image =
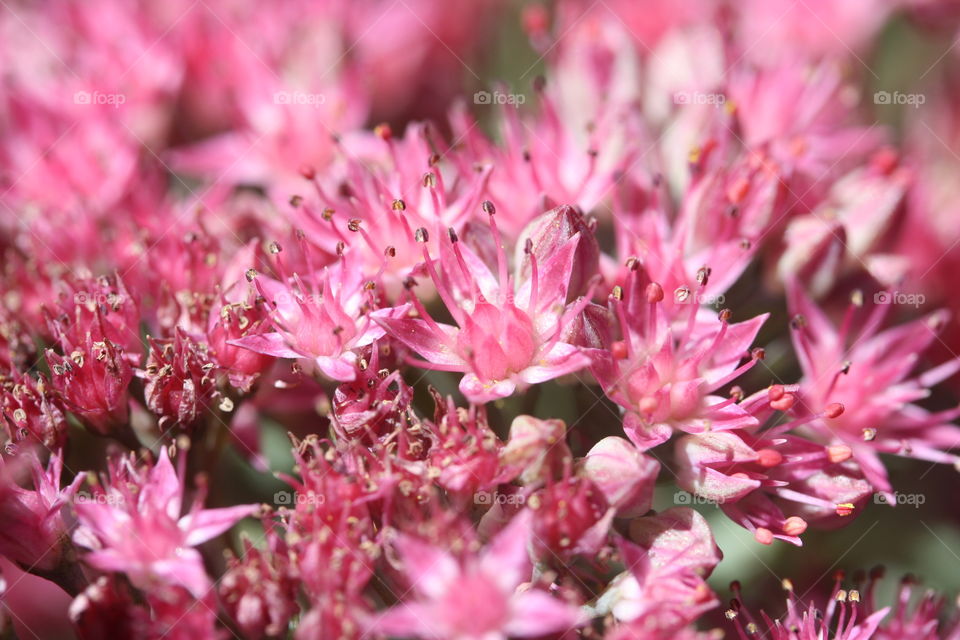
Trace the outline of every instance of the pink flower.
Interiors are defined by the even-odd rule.
[[[194,426],[207,407],[207,403],[213,396],[216,390],[213,372],[215,364],[209,360],[206,343],[198,343],[178,327],[173,339],[164,340],[147,337],[150,348],[146,366],[137,372],[138,377],[144,379],[144,393],[147,407],[160,417],[160,425],[165,428],[171,424],[178,424],[185,429]]]
[[[232,303],[225,301],[218,314],[211,313],[206,337],[209,345],[211,357],[220,369],[225,370],[230,384],[244,392],[249,391],[254,383],[273,361],[269,355],[256,352],[236,345],[235,341],[249,335],[256,335],[267,318],[266,308],[252,295],[248,295],[247,300]]]
[[[921,372],[916,371],[919,358],[935,341],[946,320],[946,314],[941,312],[892,328],[880,330],[884,320],[891,308],[888,292],[878,292],[875,303],[863,309],[858,304],[850,304],[839,328],[807,296],[797,283],[790,285],[790,308],[794,314],[792,338],[804,374],[794,412],[802,416],[820,415],[831,402],[843,404],[843,414],[828,422],[821,418],[810,423],[810,427],[822,441],[843,443],[851,448],[867,479],[878,490],[889,493],[892,489],[878,454],[885,453],[956,465],[959,457],[947,452],[960,443],[960,429],[949,422],[960,415],[960,408],[931,413],[916,403],[929,395],[929,388],[954,374],[960,367],[960,358],[954,358],[937,367]],[[858,324],[861,328],[854,340],[851,329]]]
[[[381,368],[380,343],[374,342],[370,349],[362,352],[357,365],[357,379],[339,384],[334,394],[331,420],[332,426],[339,437],[360,439],[371,443],[382,438],[390,438],[401,424],[411,405],[414,390],[404,382],[399,372]]]
[[[609,436],[601,440],[591,448],[581,463],[584,475],[600,488],[611,505],[616,508],[618,517],[625,518],[641,516],[651,509],[653,491],[660,465],[657,460],[640,452],[635,446],[625,439],[614,436]]]
[[[547,486],[530,497],[531,505],[536,505],[533,528],[536,551],[546,560],[561,565],[575,555],[595,555],[605,543],[617,510],[608,503],[605,492],[585,475],[582,477],[574,476],[548,482]]]
[[[203,598],[212,587],[200,554],[194,547],[225,532],[239,520],[256,512],[258,505],[245,505],[213,509],[202,509],[203,491],[198,494],[188,512],[181,516],[184,487],[183,480],[185,458],[181,458],[179,472],[174,469],[166,449],[162,448],[156,465],[136,467],[133,456],[111,461],[109,477],[103,479],[103,486],[96,486],[88,499],[74,501],[80,527],[72,534],[75,543],[90,550],[84,560],[96,569],[107,572],[124,572],[136,587],[147,590],[159,584],[181,586],[198,598]]]
[[[509,438],[500,455],[500,464],[509,475],[517,474],[520,482],[525,485],[534,485],[560,475],[565,467],[570,465],[573,456],[565,441],[567,426],[562,420],[544,420],[528,415],[519,415],[510,423]]]
[[[466,497],[477,491],[488,490],[509,479],[514,475],[513,470],[501,465],[502,444],[488,423],[484,407],[471,406],[468,411],[457,409],[451,397],[443,399],[434,391],[435,413],[434,420],[425,423],[431,442],[426,458],[436,476],[436,482],[454,496]]]
[[[466,372],[460,383],[460,390],[470,401],[480,403],[509,396],[516,390],[579,370],[590,362],[575,346],[562,341],[564,328],[586,303],[586,298],[567,306],[565,302],[580,234],[576,233],[543,257],[536,256],[530,247],[527,253],[531,262],[529,278],[508,278],[506,255],[496,228],[493,205],[485,203],[494,235],[499,274],[496,278],[485,263],[452,232],[441,246],[441,256],[437,265],[424,248],[424,259],[441,298],[458,326],[440,324],[432,319],[415,296],[411,295],[412,304],[393,310],[376,312],[372,316],[389,334],[409,347],[424,359],[413,361],[423,368]],[[423,243],[428,239],[427,229],[418,229],[417,236]]]
[[[228,610],[246,637],[258,640],[266,636],[278,636],[287,629],[290,619],[298,610],[296,601],[298,586],[295,574],[295,566],[290,561],[289,551],[282,537],[275,534],[268,521],[266,525],[270,549],[258,549],[250,540],[244,539],[242,555],[238,558],[231,555],[228,559],[228,568],[220,582],[218,590]]]
[[[621,540],[619,545],[621,558],[627,570],[612,581],[610,586],[597,602],[597,613],[611,612],[616,619],[648,630],[653,634],[680,630],[719,602],[704,580],[722,558],[705,519],[692,509],[677,507],[657,515],[634,520],[630,527],[630,541]]]
[[[867,640],[885,637],[877,634],[878,627],[889,611],[889,607],[874,611],[872,604],[864,605],[860,602],[861,596],[858,590],[840,590],[839,578],[825,609],[820,611],[812,601],[805,609],[794,593],[792,583],[788,580],[782,581],[787,594],[787,612],[782,618],[772,620],[765,613],[760,617],[763,627],[743,604],[739,582],[732,585],[736,598],[732,601],[732,607],[725,614],[742,639],[746,633],[753,635],[760,633],[772,640],[823,640],[827,638],[834,640]],[[889,639],[911,637],[908,635],[896,635]],[[742,617],[748,622],[745,626]]]
[[[361,272],[344,256],[340,261],[305,281],[295,274],[285,282],[260,276],[254,272],[249,274],[270,309],[269,321],[274,331],[253,334],[232,340],[227,343],[272,356],[307,360],[328,378],[347,383],[356,378],[357,348],[366,346],[383,335],[383,329],[370,318],[373,299]]]
[[[108,636],[144,638],[150,640],[190,640],[198,638],[221,640],[228,635],[224,630],[217,628],[218,619],[216,604],[212,598],[198,600],[182,587],[172,587],[148,593],[143,597],[137,597],[126,581],[122,581],[115,576],[102,576],[71,602],[69,613],[70,619],[82,639],[97,638]]]
[[[89,337],[98,342],[108,341],[120,349],[131,365],[139,365],[143,350],[140,335],[141,316],[138,301],[133,296],[121,278],[104,276],[96,279],[90,278],[67,282],[58,298],[56,306],[44,309],[48,327],[64,353],[80,348],[84,348]]]
[[[607,109],[596,106],[582,108],[579,102],[559,101],[551,97],[549,84],[546,91],[537,89],[539,113],[530,119],[522,118],[514,105],[501,107],[501,137],[504,143],[496,144],[483,134],[475,119],[461,111],[455,111],[452,124],[456,139],[464,141],[469,158],[482,167],[490,167],[489,194],[497,203],[504,203],[500,225],[507,238],[515,239],[523,228],[542,212],[566,203],[582,211],[592,211],[603,207],[606,198],[617,184],[618,172],[631,165],[636,151],[615,143],[620,138],[637,134],[624,122],[629,122],[617,102]],[[581,87],[572,87],[590,97],[595,89],[591,85],[586,91]],[[502,96],[507,90],[502,87],[495,90]]]
[[[481,200],[488,183],[490,168],[475,170],[463,152],[448,147],[433,125],[415,123],[408,126],[402,138],[395,136],[387,125],[379,125],[373,132],[353,139],[352,152],[341,173],[319,174],[311,167],[303,167],[302,172],[309,184],[302,185],[306,191],[290,199],[290,222],[302,231],[306,242],[332,257],[347,251],[350,255],[352,268],[368,273],[378,273],[389,299],[394,299],[402,290],[402,284],[408,277],[423,272],[421,247],[415,238],[415,228],[451,228],[468,236],[467,228]]]
[[[57,577],[63,577],[62,572],[69,563],[64,554],[70,549],[67,525],[62,514],[62,507],[69,503],[83,479],[81,474],[68,486],[61,488],[60,484],[63,467],[63,458],[61,453],[52,454],[45,470],[34,453],[29,452],[9,463],[0,458],[0,516],[6,524],[0,532],[0,553],[25,568],[60,582]],[[21,464],[29,464],[34,489],[24,489],[17,484],[14,475]],[[69,590],[77,585],[62,585]]]
[[[609,350],[596,353],[592,370],[608,396],[627,410],[623,425],[632,441],[644,450],[666,441],[675,429],[689,433],[740,428],[758,424],[756,419],[737,405],[736,398],[722,398],[711,394],[754,366],[763,355],[763,350],[747,351],[767,316],[761,315],[746,322],[730,325],[730,310],[721,311],[718,317],[700,306],[697,296],[709,277],[709,270],[702,270],[698,290],[683,287],[674,292],[678,317],[673,318],[664,310],[664,291],[658,283],[650,281],[639,261],[633,260],[625,290],[617,286],[610,303],[619,320],[622,341],[615,342]],[[749,361],[738,365],[748,355]]]
[[[523,588],[521,583],[530,577],[531,568],[527,548],[530,538],[530,515],[522,512],[478,554],[459,560],[448,552],[408,536],[401,537],[397,544],[404,572],[411,581],[415,599],[381,613],[371,621],[371,630],[391,635],[407,635],[438,640],[493,640],[513,637],[533,637],[564,631],[580,625],[584,620],[577,608],[561,601],[536,588]]]
[[[0,393],[0,420],[6,432],[8,442],[17,443],[33,440],[52,450],[65,444],[67,424],[63,406],[54,389],[50,387],[42,374],[36,381],[28,375],[14,372],[11,378],[4,378]]]
[[[676,459],[678,467],[678,486],[696,495],[718,503],[726,515],[753,533],[758,542],[769,545],[776,537],[800,546],[800,536],[811,522],[826,524],[841,521],[860,509],[873,490],[856,464],[850,460],[851,450],[845,445],[824,446],[793,435],[780,435],[797,424],[788,422],[753,435],[742,431],[727,431],[684,436],[676,442]]]
[[[52,372],[51,384],[64,399],[67,407],[97,433],[130,438],[128,419],[128,386],[133,376],[132,368],[120,349],[107,339],[95,342],[88,333],[86,343],[70,352],[68,357],[61,356],[48,349],[45,356]]]

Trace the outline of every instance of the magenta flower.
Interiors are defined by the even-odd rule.
[[[730,518],[753,533],[758,542],[769,545],[776,537],[800,546],[800,536],[811,522],[828,524],[857,513],[874,490],[851,458],[851,449],[845,445],[824,446],[793,435],[780,435],[785,426],[778,426],[754,436],[742,431],[727,431],[684,436],[676,441],[676,460],[678,464],[678,486],[705,499],[716,502]],[[786,428],[796,426],[786,422]]]
[[[660,465],[657,460],[640,452],[635,446],[625,439],[610,435],[593,446],[582,461],[582,468],[585,476],[604,493],[608,503],[616,509],[618,517],[627,518],[644,515],[652,507],[653,491]]]
[[[533,528],[536,551],[546,559],[561,563],[578,554],[595,555],[606,542],[617,509],[608,503],[605,492],[588,478],[574,476],[552,482],[531,497],[531,504],[536,506]]]
[[[272,356],[307,360],[329,379],[348,383],[356,378],[357,355],[354,349],[366,346],[383,335],[383,329],[371,320],[369,312],[373,300],[361,272],[345,257],[312,280],[305,281],[295,274],[286,282],[251,274],[261,295],[270,307],[269,321],[274,331],[248,335],[227,342],[256,352]]]
[[[820,419],[811,422],[810,427],[822,441],[843,443],[851,448],[867,479],[876,489],[889,493],[892,489],[879,454],[885,453],[956,465],[960,457],[947,452],[960,444],[960,429],[949,422],[960,415],[957,408],[932,413],[915,403],[929,396],[930,387],[951,376],[960,368],[960,358],[954,358],[932,369],[916,373],[919,358],[935,341],[946,320],[946,315],[941,312],[886,330],[879,329],[892,306],[884,297],[890,293],[876,293],[879,304],[872,305],[855,340],[851,334],[860,306],[851,303],[838,329],[795,283],[790,292],[791,309],[795,313],[792,336],[804,375],[798,395],[800,401],[794,410],[801,415],[819,415],[830,403],[840,403],[844,406],[843,414],[828,422]]]
[[[68,486],[61,488],[61,475],[63,468],[62,454],[52,454],[45,470],[36,455],[30,452],[11,462],[0,460],[0,516],[6,524],[0,533],[0,553],[24,567],[52,576],[59,570],[69,548],[68,528],[62,514],[62,508],[70,502],[83,479],[81,474]],[[29,464],[34,489],[25,489],[17,484],[14,475],[22,463]]]
[[[582,613],[575,607],[551,596],[546,592],[521,583],[530,578],[531,567],[527,549],[531,535],[529,513],[521,513],[477,555],[460,560],[446,551],[409,536],[402,536],[397,544],[403,570],[412,583],[411,589],[417,598],[383,612],[372,619],[370,629],[380,633],[443,640],[504,640],[508,637],[535,637],[572,629],[585,621]]]
[[[3,384],[0,388],[0,420],[6,432],[8,443],[18,443],[31,440],[52,449],[62,446],[65,442],[67,426],[64,408],[54,389],[50,387],[42,374],[37,380],[25,374],[14,373],[11,378],[3,380]]]
[[[873,611],[872,603],[862,605],[860,591],[840,589],[839,580],[825,609],[820,611],[812,601],[805,608],[794,594],[792,583],[785,579],[782,584],[787,593],[787,612],[781,619],[772,619],[764,612],[758,621],[742,603],[739,582],[732,585],[736,598],[732,601],[732,607],[725,612],[726,617],[732,624],[742,639],[760,633],[772,640],[867,640],[874,638],[900,638],[913,637],[909,634],[888,636],[877,634],[879,625],[889,611],[889,607]]]
[[[239,558],[231,555],[228,559],[228,568],[220,582],[218,590],[233,618],[246,637],[258,639],[268,636],[278,636],[287,629],[290,619],[296,612],[297,583],[287,547],[280,535],[269,538],[272,549],[259,549],[248,539],[243,539],[243,553]],[[268,523],[267,530],[273,532]]]
[[[303,230],[305,240],[331,258],[345,251],[350,254],[352,268],[367,273],[377,273],[389,298],[393,299],[402,292],[403,281],[422,271],[422,249],[415,237],[415,228],[450,228],[464,233],[481,201],[491,170],[474,171],[462,154],[452,149],[442,157],[435,152],[440,141],[434,127],[424,124],[410,124],[402,137],[395,136],[387,125],[379,125],[373,133],[359,139],[357,152],[370,158],[348,158],[343,175],[325,176],[308,167],[303,170],[306,192],[290,200],[290,222]]]
[[[567,307],[566,298],[580,232],[553,247],[545,257],[536,255],[530,247],[527,253],[531,262],[529,277],[509,278],[507,271],[507,258],[494,222],[493,204],[485,203],[495,240],[499,276],[495,277],[478,255],[459,240],[455,233],[449,233],[438,261],[434,261],[424,248],[424,259],[442,300],[457,323],[457,327],[438,323],[430,317],[415,296],[411,295],[412,304],[402,307],[403,315],[392,309],[376,312],[372,317],[393,337],[405,344],[424,359],[412,361],[423,368],[464,372],[459,389],[470,401],[480,403],[509,396],[516,390],[579,370],[589,363],[589,358],[573,345],[563,341],[563,330],[588,302],[585,298]],[[420,229],[416,234],[422,242],[427,242],[428,230]]]
[[[137,467],[132,457],[112,461],[109,474],[102,485],[93,487],[91,495],[74,502],[79,524],[73,535],[75,543],[90,550],[84,560],[96,569],[107,572],[124,572],[138,588],[150,590],[155,584],[181,586],[198,598],[203,598],[212,587],[200,554],[194,547],[225,532],[239,520],[256,512],[258,505],[244,505],[206,510],[202,507],[203,493],[198,494],[188,512],[182,516],[183,480],[185,458],[181,458],[179,471],[175,470],[164,447],[155,465]]]
[[[653,637],[682,629],[706,611],[716,606],[719,602],[704,580],[722,558],[705,519],[694,510],[686,508],[673,508],[654,516],[634,520],[629,528],[631,541],[621,540],[619,545],[621,558],[627,570],[612,581],[608,589],[597,602],[597,613],[611,613],[616,619],[650,631]]]
[[[626,290],[616,288],[610,302],[619,320],[622,340],[614,343],[610,349],[597,352],[592,371],[610,398],[626,409],[624,428],[632,441],[644,450],[665,442],[676,429],[690,433],[741,428],[757,425],[757,420],[737,404],[735,397],[724,398],[711,394],[754,366],[763,355],[763,350],[747,351],[767,316],[762,315],[745,322],[730,325],[730,310],[721,311],[718,317],[700,307],[697,300],[698,292],[685,287],[677,290],[674,297],[685,305],[674,322],[664,309],[664,291],[658,283],[650,281],[640,263],[633,259]],[[710,275],[705,271],[699,275],[702,284]],[[746,357],[750,358],[745,364],[739,364]]]
[[[148,337],[149,351],[146,367],[137,371],[138,377],[144,379],[144,393],[147,407],[160,417],[160,425],[165,428],[171,424],[177,424],[185,428],[192,427],[204,413],[208,402],[215,393],[215,380],[212,374],[215,364],[210,361],[206,344],[195,341],[181,329],[177,328],[173,339],[162,340]]]
[[[53,350],[47,349],[46,358],[51,370],[51,384],[63,398],[68,408],[80,418],[94,431],[103,435],[116,434],[120,437],[132,438],[127,421],[129,400],[127,389],[133,375],[133,371],[122,350],[107,339],[95,342],[88,333],[86,343],[71,351],[67,357],[56,354]]]

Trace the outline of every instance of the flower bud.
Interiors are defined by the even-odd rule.
[[[516,264],[521,265],[519,273],[521,282],[529,277],[531,270],[530,256],[524,250],[528,240],[532,241],[532,254],[536,259],[541,264],[575,235],[579,234],[568,291],[568,301],[586,292],[590,279],[599,272],[599,246],[593,232],[580,212],[568,205],[561,205],[539,216],[530,222],[521,233],[517,241]]]
[[[628,441],[621,437],[611,436],[599,441],[588,453],[582,462],[583,473],[601,490],[609,503],[616,508],[619,517],[634,517],[642,515],[650,510],[655,482],[660,465],[656,460],[642,453]]]

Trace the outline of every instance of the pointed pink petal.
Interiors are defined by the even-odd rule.
[[[196,549],[187,548],[180,550],[176,558],[162,560],[151,563],[150,568],[155,575],[170,583],[182,585],[194,596],[201,599],[205,597],[213,587],[211,580],[205,570],[200,553]]]
[[[181,511],[182,489],[179,478],[169,458],[166,446],[161,448],[159,458],[149,475],[149,480],[140,495],[139,501],[141,505],[146,501],[164,510],[171,519],[178,519]]]
[[[538,266],[538,290],[536,312],[544,312],[558,302],[562,304],[566,300],[569,283],[574,264],[577,246],[580,239],[580,234],[576,233],[565,242],[550,256]],[[520,287],[517,293],[517,305],[523,308],[528,308],[532,285],[531,280],[527,279]]]
[[[273,332],[270,333],[251,335],[228,341],[229,344],[267,355],[283,358],[290,358],[294,359],[303,358],[304,356],[298,352],[290,348],[281,334]]]
[[[369,632],[395,637],[414,637],[441,640],[445,640],[444,635],[438,627],[436,612],[427,606],[415,603],[398,605],[379,614],[371,620],[368,628]]]
[[[553,597],[541,590],[534,589],[515,595],[511,601],[511,617],[503,629],[508,636],[531,637],[563,632],[574,628],[586,622],[586,617],[578,608]]]
[[[479,404],[507,397],[513,394],[516,388],[516,384],[509,380],[505,380],[486,384],[480,381],[478,377],[473,373],[468,373],[461,380],[459,387],[460,391],[472,402]]]
[[[194,546],[211,539],[230,529],[237,521],[256,512],[259,507],[251,504],[224,508],[208,509],[193,513],[189,513],[179,520],[178,526],[186,533],[185,545]]]
[[[536,365],[528,367],[519,374],[520,379],[527,384],[536,384],[578,371],[591,364],[591,358],[577,347],[564,343],[557,343],[540,359]]]
[[[648,424],[636,412],[626,412],[623,419],[623,428],[629,440],[642,451],[646,451],[667,441],[673,434],[673,430],[669,425],[660,423]]]
[[[455,584],[460,572],[460,567],[456,559],[444,550],[438,548],[410,536],[403,536],[397,544],[403,563],[403,570],[411,583],[411,587],[416,591],[430,598],[438,598],[445,594],[448,589],[456,588]]]
[[[482,571],[496,581],[505,592],[511,592],[522,582],[529,579],[531,568],[528,547],[531,531],[531,513],[525,510],[516,515],[503,530],[492,539],[482,553],[480,560],[480,567]]]
[[[466,363],[452,348],[456,340],[457,328],[447,325],[438,325],[440,333],[438,334],[431,324],[422,319],[406,316],[398,318],[392,317],[388,310],[381,310],[371,314],[371,318],[375,321],[389,334],[409,347],[429,362],[447,366],[466,367]]]
[[[335,381],[344,382],[350,382],[356,379],[356,369],[353,363],[356,358],[355,354],[348,352],[337,358],[325,356],[320,356],[315,359],[318,369],[328,378]]]

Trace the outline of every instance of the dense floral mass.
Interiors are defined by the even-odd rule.
[[[935,468],[960,465],[956,268],[960,263],[960,81],[952,38],[960,27],[960,4],[949,0],[556,0],[542,4],[507,0],[281,1],[11,0],[0,8],[0,550],[0,637],[34,638],[572,640],[753,638],[839,640],[960,638],[952,608],[909,575],[888,603],[881,572],[837,574],[829,590],[803,589],[755,555],[766,547],[817,557],[817,541],[857,526],[872,504],[904,502],[902,458],[926,462],[914,488]],[[887,91],[870,65],[900,30],[945,47],[917,81]],[[721,585],[710,575],[724,567],[719,526],[775,577],[787,594],[785,607],[749,584]]]

